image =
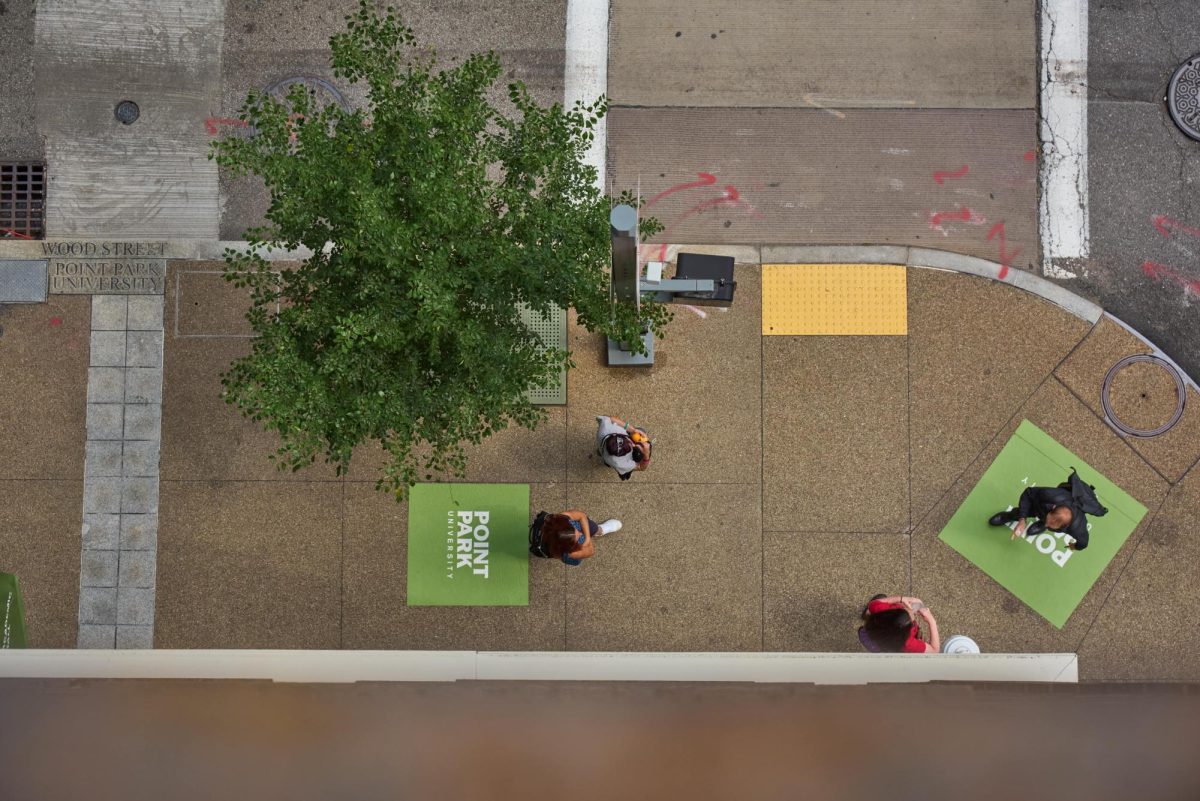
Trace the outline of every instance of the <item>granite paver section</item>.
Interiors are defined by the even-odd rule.
[[[153,639],[157,513],[159,496],[158,465],[160,452],[163,303],[162,296],[97,295],[91,298],[92,354],[88,377],[87,423],[84,465],[78,648],[152,647]],[[126,395],[131,370],[138,371],[133,393]],[[111,604],[107,588],[116,593]]]

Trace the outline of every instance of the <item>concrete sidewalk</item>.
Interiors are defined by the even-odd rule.
[[[524,608],[420,608],[405,606],[406,508],[373,489],[375,458],[366,449],[344,479],[323,467],[281,475],[265,460],[274,443],[219,400],[217,375],[247,345],[238,298],[216,275],[217,263],[170,261],[166,310],[155,646],[169,648],[404,648],[541,650],[854,651],[860,648],[853,630],[863,599],[876,592],[912,592],[931,604],[945,633],[967,632],[988,652],[1079,652],[1082,679],[1196,679],[1200,636],[1184,625],[1197,570],[1192,529],[1200,503],[1200,401],[1192,389],[1182,422],[1152,441],[1123,439],[1101,420],[1099,382],[1118,358],[1150,348],[1111,318],[1091,323],[1018,288],[977,276],[910,267],[907,337],[762,337],[760,310],[761,249],[738,248],[738,299],[730,310],[679,308],[652,371],[604,368],[601,340],[572,326],[571,343],[579,368],[570,375],[567,406],[550,408],[550,421],[536,432],[506,431],[473,450],[468,481],[530,483],[533,511],[575,507],[625,520],[623,532],[599,543],[597,557],[576,569],[549,561],[531,564],[530,605]],[[936,536],[1022,418],[1036,423],[1151,510],[1062,630],[1057,630],[945,545]],[[77,551],[39,548],[80,507],[67,501],[62,522],[31,513],[43,505],[27,494],[6,530],[25,585],[35,646],[73,646]],[[655,434],[661,449],[650,470],[622,483],[590,455],[595,413],[623,414]],[[6,441],[4,482],[12,494],[57,485],[77,493],[81,450],[36,467],[29,457],[45,440],[32,437]],[[6,374],[37,375],[47,306],[6,307]],[[1173,401],[1157,372],[1128,375],[1114,392],[1115,411],[1130,423],[1152,425]],[[33,381],[5,391],[5,423],[68,413],[72,400],[38,404]],[[80,408],[86,363],[57,369],[76,376],[74,408]],[[87,309],[70,307],[53,330],[70,329]]]

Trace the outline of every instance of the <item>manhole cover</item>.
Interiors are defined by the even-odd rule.
[[[1187,136],[1200,141],[1200,55],[1196,55],[1179,67],[1173,75],[1169,85],[1167,98],[1169,112],[1174,122]]]
[[[135,102],[128,100],[123,100],[117,104],[114,111],[114,115],[117,120],[123,124],[129,125],[136,121],[140,115],[140,110],[138,106]]]
[[[1144,353],[1120,359],[1107,373],[1103,385],[1101,398],[1105,416],[1109,423],[1126,435],[1142,438],[1159,436],[1172,428],[1182,416],[1186,397],[1186,387],[1178,371],[1161,358]]]
[[[266,93],[279,102],[286,103],[288,94],[294,86],[299,85],[306,87],[310,95],[314,97],[317,108],[323,108],[329,105],[336,105],[347,112],[351,110],[351,106],[344,96],[329,82],[323,79],[315,77],[293,77],[284,79],[273,84],[267,88]]]

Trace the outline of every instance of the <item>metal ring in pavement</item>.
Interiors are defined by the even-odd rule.
[[[1176,425],[1183,415],[1186,398],[1186,386],[1182,377],[1172,365],[1163,359],[1150,354],[1135,354],[1121,359],[1107,372],[1102,386],[1101,401],[1106,421],[1120,432],[1126,435],[1138,438],[1150,438],[1158,436],[1168,431]],[[1154,364],[1167,371],[1174,381],[1176,387],[1177,403],[1173,414],[1165,423],[1153,429],[1140,429],[1123,423],[1114,412],[1110,400],[1110,392],[1114,379],[1120,371],[1133,364],[1142,362]]]

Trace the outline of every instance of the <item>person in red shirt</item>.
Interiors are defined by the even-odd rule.
[[[940,651],[941,644],[936,621],[926,606],[916,597],[875,595],[862,612],[863,625],[859,630],[859,639],[867,649],[873,652],[902,653],[936,653]],[[924,640],[918,620],[924,618],[929,629],[929,641]]]

